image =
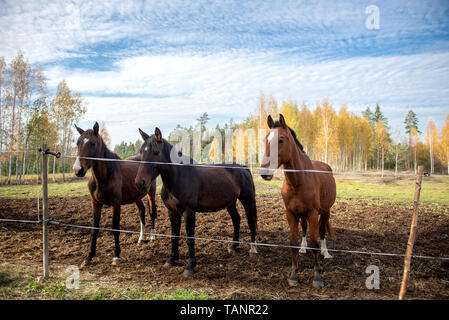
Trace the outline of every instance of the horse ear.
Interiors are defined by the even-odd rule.
[[[85,131],[79,127],[75,124],[75,126],[80,135],[82,135]]]
[[[156,127],[155,131],[155,135],[157,142],[162,142],[162,134],[159,128]]]
[[[93,127],[94,135],[98,136],[99,130],[99,126],[98,122],[96,122]]]
[[[274,123],[273,119],[272,119],[271,115],[268,115],[267,122],[269,128],[271,129],[273,127]]]
[[[284,118],[282,114],[279,114],[279,122],[283,128],[287,128],[287,125]]]
[[[139,132],[141,135],[143,140],[146,141],[149,137],[150,136],[139,128]]]

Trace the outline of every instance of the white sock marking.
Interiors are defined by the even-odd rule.
[[[322,239],[324,240],[320,240],[321,244],[321,254],[325,257],[323,258],[329,259],[327,258],[331,258],[333,257],[329,254],[326,244],[326,239]]]
[[[301,249],[298,251],[301,253],[306,253],[306,249],[305,249],[307,246],[307,238],[305,235],[303,238],[302,236]]]

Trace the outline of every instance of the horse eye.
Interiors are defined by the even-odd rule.
[[[281,138],[279,141],[280,144],[284,142],[283,138],[282,140]]]

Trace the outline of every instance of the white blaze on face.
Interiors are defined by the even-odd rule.
[[[89,140],[88,138],[84,138],[83,141],[85,145]]]
[[[79,171],[80,169],[81,171],[81,166],[79,157],[77,157],[72,169],[73,169],[73,170],[75,173]]]
[[[270,144],[275,135],[275,132],[274,131],[270,131],[270,132],[267,138],[268,140],[269,143],[270,141]]]

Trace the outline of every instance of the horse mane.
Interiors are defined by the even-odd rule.
[[[291,127],[287,126],[294,139],[295,142],[300,150],[305,154],[306,154],[302,145],[297,138],[297,136],[295,132]],[[279,121],[276,121],[273,126],[274,127],[281,127],[281,125]]]

